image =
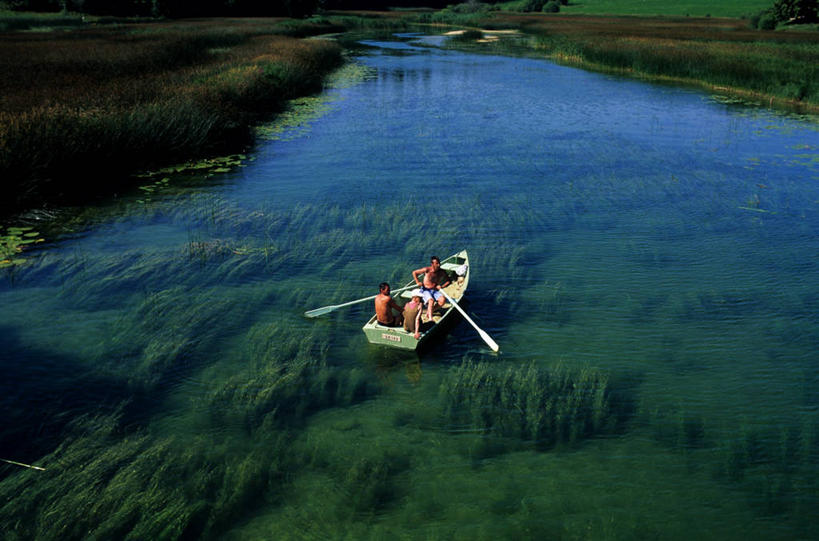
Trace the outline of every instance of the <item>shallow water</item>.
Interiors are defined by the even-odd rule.
[[[206,178],[181,173],[157,190],[143,190],[77,216],[72,233],[50,238],[0,281],[0,401],[3,407],[0,457],[44,466],[44,472],[0,464],[0,515],[11,539],[194,537],[238,539],[394,538],[455,539],[816,538],[819,497],[819,356],[819,134],[815,119],[728,104],[701,92],[594,74],[537,60],[443,51],[406,34],[393,41],[365,41],[358,55],[358,81],[329,88],[315,118],[286,125],[230,172]],[[371,295],[380,280],[402,283],[434,253],[442,257],[468,248],[473,265],[468,311],[502,347],[494,356],[465,321],[420,357],[369,346],[360,329],[372,310],[368,302],[314,320],[302,317],[305,310]]]

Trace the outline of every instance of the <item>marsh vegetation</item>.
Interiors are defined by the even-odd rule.
[[[1,35],[0,60],[5,75],[0,83],[3,100],[0,109],[0,174],[7,180],[1,211],[7,213],[58,198],[65,204],[120,192],[127,188],[122,179],[129,172],[246,148],[252,140],[252,126],[281,109],[288,99],[320,91],[325,75],[341,64],[341,49],[331,42],[290,37],[328,31],[329,25],[302,23],[298,30],[287,21],[267,20],[235,22],[173,22],[88,28],[65,33],[8,33]]]
[[[547,16],[501,12],[493,12],[459,23],[491,29],[519,29],[528,39],[509,37],[480,46],[470,45],[470,50],[485,49],[494,52],[536,52],[563,63],[609,72],[688,85],[697,85],[768,105],[784,106],[809,111],[815,110],[819,103],[816,67],[819,63],[819,32],[763,32],[753,29],[743,19],[572,16]]]

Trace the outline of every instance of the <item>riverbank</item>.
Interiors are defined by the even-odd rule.
[[[727,96],[761,105],[814,113],[819,111],[819,33],[811,28],[768,31],[752,29],[747,20],[737,17],[694,17],[665,15],[619,16],[573,15],[480,10],[467,12],[456,7],[438,12],[406,15],[414,24],[444,32],[454,29],[480,30],[470,39],[457,39],[449,44],[454,48],[503,54],[534,54],[565,64],[587,69],[704,88]],[[362,13],[362,20],[374,25],[396,20],[394,14],[387,15],[377,24],[375,12]],[[511,39],[483,39],[485,35],[498,36],[498,31],[516,30],[522,35]]]
[[[449,46],[463,50],[484,51],[501,54],[523,54],[541,56],[562,64],[671,84],[699,87],[739,102],[805,113],[819,113],[819,32],[814,25],[800,25],[776,31],[752,29],[744,16],[723,17],[675,15],[673,10],[667,15],[586,15],[577,5],[568,7],[580,11],[569,15],[502,11],[463,12],[456,9],[379,12],[375,11],[327,12],[324,19],[351,31],[398,31],[419,30],[433,33],[470,32],[449,42]],[[704,8],[698,4],[678,9],[697,13]],[[725,8],[717,13],[739,13],[739,7]],[[746,5],[751,12],[758,11],[758,5]],[[655,3],[645,9],[655,9]]]
[[[589,69],[700,87],[767,106],[784,107],[802,112],[818,112],[819,105],[819,32],[760,31],[749,28],[747,21],[736,19],[669,17],[608,17],[497,13],[486,24],[519,29],[529,40],[516,40],[515,44],[559,62]],[[504,47],[502,42],[493,47]]]
[[[754,31],[740,18],[645,17],[527,14],[499,11],[468,13],[423,11],[331,12],[313,19],[213,19],[192,21],[90,21],[71,16],[6,20],[6,28],[26,28],[39,31],[0,33],[0,156],[0,177],[6,179],[0,205],[0,217],[52,203],[83,203],[130,189],[126,174],[205,157],[241,151],[253,141],[253,125],[280,110],[288,99],[320,91],[324,77],[343,62],[341,46],[329,40],[300,39],[325,33],[415,30],[444,33],[463,28],[513,32],[493,40],[484,39],[488,32],[471,32],[449,43],[452,47],[506,54],[530,54],[588,69],[700,87],[734,99],[805,112],[819,112],[819,32]]]
[[[343,62],[340,46],[328,40],[299,39],[304,36],[330,32],[339,29],[327,23],[269,19],[177,21],[90,26],[61,32],[9,32],[0,34],[0,63],[4,76],[0,82],[0,177],[5,178],[0,216],[56,201],[63,203],[82,203],[130,188],[123,176],[139,170],[242,149],[252,141],[252,125],[280,110],[288,99],[320,91],[324,77]]]

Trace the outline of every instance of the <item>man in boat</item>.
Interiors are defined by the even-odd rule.
[[[448,273],[440,268],[440,261],[438,257],[432,256],[430,260],[430,266],[421,268],[413,271],[412,275],[416,283],[420,286],[423,300],[427,306],[427,314],[429,322],[433,321],[433,308],[436,301],[441,308],[445,303],[445,298],[443,294],[440,290],[446,287],[450,284],[450,279]],[[418,277],[423,274],[423,283]]]
[[[402,319],[400,315],[393,315],[392,310],[396,310],[401,315],[403,309],[394,301],[390,295],[390,287],[388,283],[383,282],[379,285],[379,293],[375,299],[375,303],[376,319],[380,325],[393,327],[402,325]]]

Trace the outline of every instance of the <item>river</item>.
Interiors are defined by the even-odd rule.
[[[472,54],[437,48],[441,38],[405,34],[362,41],[355,52],[355,79],[333,85],[319,99],[303,100],[313,116],[281,119],[249,153],[201,173],[165,171],[146,178],[143,188],[62,219],[57,233],[31,222],[45,241],[21,253],[26,262],[0,271],[1,458],[44,467],[44,471],[0,463],[0,516],[8,539],[218,538],[223,539],[809,539],[819,532],[819,244],[819,123],[814,119],[736,103],[694,90],[587,72],[537,59]],[[312,320],[303,311],[373,295],[379,282],[406,283],[413,269],[467,248],[473,266],[466,310],[501,346],[494,355],[465,321],[420,356],[371,346],[360,329],[373,310],[368,302]]]

